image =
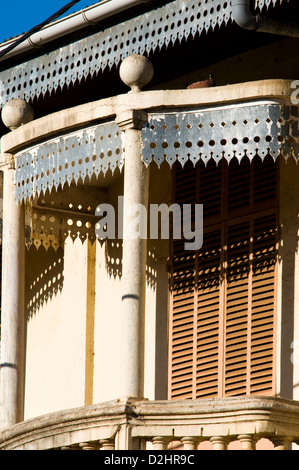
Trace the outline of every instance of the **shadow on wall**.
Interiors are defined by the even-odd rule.
[[[38,249],[32,244],[26,252],[26,294],[25,301],[26,317],[29,318],[34,315],[41,306],[62,290],[63,286],[64,278],[63,272],[64,268],[64,251],[62,247],[60,247],[55,251],[53,247],[49,247],[47,250],[41,245]]]
[[[60,291],[63,287],[64,276],[63,272],[64,266],[64,251],[63,247],[44,246],[42,242],[39,246],[32,243],[26,253],[26,306],[27,318],[35,314],[40,307]],[[92,241],[95,243],[105,244],[106,271],[109,277],[118,278],[122,277],[122,239],[114,239],[116,240]],[[154,247],[151,246],[152,251],[148,251],[146,272],[147,278],[147,283],[154,288],[157,282],[156,261]],[[83,244],[84,238],[79,236]]]

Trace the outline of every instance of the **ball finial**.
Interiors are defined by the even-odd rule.
[[[139,92],[143,86],[147,85],[152,79],[154,74],[153,64],[144,56],[138,54],[134,54],[125,58],[121,64],[119,73],[121,79],[125,84],[131,88],[131,92]]]
[[[1,114],[2,120],[5,126],[11,130],[15,130],[22,125],[32,121],[34,117],[34,113],[32,108],[25,100],[21,99],[12,99],[6,103],[3,107]]]

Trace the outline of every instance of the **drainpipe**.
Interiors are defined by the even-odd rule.
[[[142,3],[146,3],[150,0],[104,0],[99,3],[67,17],[54,22],[46,26],[39,31],[33,34],[23,42],[7,53],[0,61],[7,58],[27,52],[29,50],[38,48],[50,42],[68,34],[75,32],[89,25],[96,25],[101,21],[111,16],[121,12]],[[7,42],[0,48],[0,52],[13,43],[16,39]]]
[[[299,37],[299,20],[293,19],[286,21],[275,20],[265,17],[260,14],[255,14],[250,11],[250,0],[232,0],[232,17],[237,24],[242,28],[254,31],[267,33],[281,35],[291,37]]]

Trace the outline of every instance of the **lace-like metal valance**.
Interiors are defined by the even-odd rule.
[[[171,166],[177,160],[183,165],[189,160],[195,164],[200,159],[206,162],[212,158],[218,163],[221,158],[225,158],[229,161],[235,157],[240,161],[245,155],[251,160],[258,154],[262,159],[269,154],[275,159],[280,155],[287,157],[291,155],[299,158],[298,106],[283,106],[276,104],[253,104],[251,105],[241,105],[232,107],[214,108],[200,111],[163,114],[153,114],[147,123],[143,126],[142,135],[144,145],[142,158],[146,165],[153,161],[159,166],[165,161]]]
[[[298,106],[262,102],[209,108],[193,111],[162,113],[152,114],[142,128],[142,160],[147,166],[153,161],[159,166],[165,161],[171,166],[177,160],[183,165],[189,160],[196,164],[200,159],[206,163],[212,158],[218,163],[224,157],[229,163],[234,157],[240,161],[246,155],[251,161],[257,154],[262,160],[269,154],[275,160],[280,154],[286,158],[292,156],[299,159],[299,127]],[[18,200],[26,201],[59,187],[63,188],[65,184],[76,184],[101,173],[105,175],[109,169],[113,173],[116,168],[122,169],[124,162],[124,147],[122,133],[114,121],[74,132],[51,140],[23,151],[16,155],[16,195]]]
[[[269,8],[271,5],[275,6],[279,4],[286,3],[288,3],[289,0],[255,0],[255,8],[263,9],[261,8],[265,7]]]
[[[76,41],[68,45],[19,65],[0,73],[0,107],[10,99],[18,97],[30,101],[46,93],[51,93],[58,89],[94,75],[105,69],[117,65],[127,56],[131,54],[139,54],[146,55],[163,46],[167,46],[187,38],[191,35],[200,34],[223,24],[227,24],[231,17],[231,5],[230,0],[175,0],[162,7],[158,8],[85,38]]]
[[[92,127],[65,135],[35,146],[16,155],[16,195],[18,200],[26,200],[46,193],[47,189],[50,191],[66,184],[77,183],[81,179],[83,183],[86,177],[90,179],[93,175],[97,176],[101,173],[105,174],[109,169],[113,173],[117,167],[121,169],[123,164],[123,151],[121,133],[115,122]]]

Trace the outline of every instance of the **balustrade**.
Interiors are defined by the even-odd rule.
[[[269,397],[234,397],[219,399],[161,401],[137,400],[117,400],[89,407],[59,412],[22,422],[0,432],[0,450],[27,449],[39,450],[43,449],[64,450],[148,450],[163,451],[168,449],[173,451],[180,450],[192,451],[204,449],[208,447],[214,450],[224,450],[236,448],[244,450],[252,450],[263,448],[259,443],[262,439],[267,443],[267,447],[276,450],[285,450],[290,448],[292,443],[299,444],[299,402]]]
[[[157,436],[148,441],[144,438],[143,447],[141,444],[139,449],[148,450],[152,449],[156,451],[175,450],[191,451],[200,450],[199,445],[201,441],[200,438],[194,437],[182,437],[180,441],[176,441],[176,445],[172,448],[172,437],[165,437]],[[240,435],[236,438],[235,436],[231,437],[231,441],[227,436],[212,436],[209,440],[201,442],[211,442],[213,446],[213,450],[227,450],[230,443],[234,443],[236,447],[246,451],[251,450],[256,450],[256,444],[260,437],[261,436],[249,435]],[[60,447],[60,450],[102,450],[106,451],[121,450],[125,449],[116,449],[115,440],[107,438],[96,442],[84,442],[77,445]],[[273,450],[288,450],[293,440],[293,438],[289,436],[269,436],[266,437],[268,442],[267,449],[272,445]]]

